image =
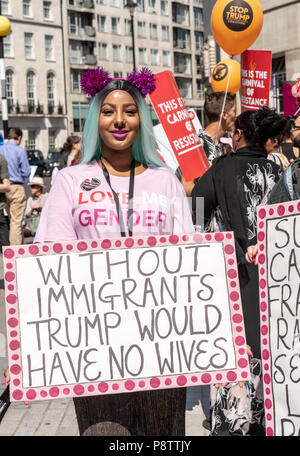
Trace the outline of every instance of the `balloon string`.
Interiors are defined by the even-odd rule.
[[[294,116],[295,116],[299,113],[300,109],[300,106],[295,113]]]
[[[218,128],[218,133],[220,130],[222,118],[222,116],[224,112],[225,106],[228,90],[231,74],[232,70],[232,66],[230,66],[229,70],[229,74],[226,89],[223,104],[221,112],[220,117]]]

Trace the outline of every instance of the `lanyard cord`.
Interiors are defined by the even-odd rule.
[[[101,162],[104,176],[112,192],[115,201],[118,217],[121,235],[122,237],[126,237],[126,233],[124,221],[119,199],[118,195],[114,190],[111,185],[109,172],[103,162],[101,156],[100,158]],[[133,199],[134,189],[135,167],[135,161],[133,158],[131,165],[130,173],[129,188],[128,214],[128,230],[129,236],[132,236],[133,214]]]

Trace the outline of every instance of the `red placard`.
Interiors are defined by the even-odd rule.
[[[190,118],[172,72],[168,71],[164,71],[155,75],[157,82],[155,91],[149,96],[154,109],[168,138],[170,144],[179,164],[184,177],[187,182],[203,175],[205,171],[209,168],[209,163],[199,138]]]
[[[241,54],[241,108],[242,112],[249,110],[257,110],[264,106],[269,106],[270,81],[271,77],[272,55],[272,51],[254,50],[247,50]]]

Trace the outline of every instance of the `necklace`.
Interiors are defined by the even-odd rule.
[[[111,185],[109,172],[108,171],[102,160],[102,157],[99,158],[101,162],[104,176],[112,192],[116,206],[118,217],[119,224],[120,228],[120,232],[122,237],[126,237],[126,233],[124,221],[120,203],[119,198],[117,194]],[[130,171],[129,190],[128,213],[128,234],[131,238],[132,235],[133,219],[133,199],[134,189],[135,167],[135,161],[133,158],[131,165]]]

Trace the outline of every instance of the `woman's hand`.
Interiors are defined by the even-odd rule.
[[[9,383],[11,380],[9,369],[10,368],[7,368],[4,373],[5,379],[5,385]],[[24,403],[27,408],[29,406],[29,402],[27,401],[24,402]]]
[[[248,345],[246,345],[246,351],[247,355],[253,357],[253,352],[252,354],[251,347]],[[244,382],[245,381],[239,381],[238,383],[240,388],[243,388]],[[228,382],[226,382],[221,384],[223,388],[227,386],[228,384]],[[217,390],[220,386],[220,384],[216,384],[214,385]]]
[[[249,246],[245,255],[247,262],[252,263],[254,262],[255,265],[258,265],[258,244],[250,246]]]

